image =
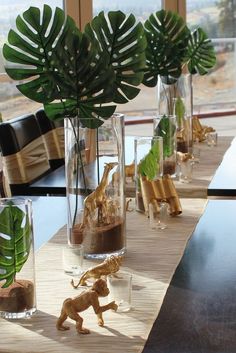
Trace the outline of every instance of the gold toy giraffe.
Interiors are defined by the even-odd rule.
[[[106,201],[105,190],[108,184],[108,179],[109,173],[118,163],[116,162],[112,162],[114,163],[106,163],[101,181],[95,190],[85,198],[84,203],[84,212],[82,226],[83,227],[87,225],[89,221],[89,217],[96,208],[102,209],[106,207]]]

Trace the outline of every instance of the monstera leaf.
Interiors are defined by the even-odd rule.
[[[29,255],[31,243],[31,228],[28,217],[21,209],[17,207],[11,202],[9,202],[7,208],[6,206],[0,214],[0,281],[6,280],[2,287],[2,288],[6,288],[14,282],[16,273],[21,271],[24,264],[27,260]],[[22,228],[22,223],[25,217],[24,225]]]
[[[62,34],[68,30],[68,26],[73,33],[76,28],[72,20],[68,19],[65,25],[65,17],[64,13],[61,9],[57,8],[54,17],[52,21],[52,11],[50,7],[45,4],[43,14],[43,22],[40,21],[40,9],[31,6],[22,16],[19,15],[16,20],[16,25],[18,32],[10,30],[8,36],[8,41],[9,45],[5,44],[3,48],[3,54],[6,60],[14,63],[14,67],[6,67],[6,71],[9,76],[16,80],[23,80],[33,78],[29,82],[17,85],[18,89],[26,96],[38,102],[43,103],[58,98],[57,80],[58,76],[54,65],[51,59],[54,45],[61,31],[64,26],[64,30]],[[49,29],[49,22],[53,21],[48,35],[45,35]]]
[[[147,155],[141,160],[138,166],[138,173],[142,176],[146,176],[149,180],[153,180],[156,176],[159,169],[159,163],[160,155],[159,146],[158,142],[154,140],[151,148]]]
[[[174,153],[175,139],[175,135],[176,127],[172,120],[167,116],[163,115],[156,128],[154,134],[157,136],[161,136],[163,139],[163,157],[169,157]]]
[[[190,32],[185,24],[183,19],[177,14],[170,11],[161,10],[151,15],[148,20],[147,19],[144,26],[147,40],[146,57],[146,70],[143,82],[146,86],[153,87],[157,84],[158,75],[166,76],[166,77],[170,76],[176,78],[180,77],[181,71],[182,59],[185,53],[186,48]]]
[[[135,88],[142,82],[143,76],[143,71],[145,64],[145,56],[146,40],[143,27],[141,23],[136,23],[135,17],[131,14],[128,16],[120,11],[115,12],[111,11],[106,15],[102,12],[92,20],[92,22],[86,26],[85,31],[92,42],[96,36],[98,40],[102,51],[106,53],[109,58],[109,65],[113,70],[115,77],[115,94],[113,100],[116,103],[125,103],[137,96],[140,90],[141,89]]]
[[[174,111],[175,113],[177,124],[178,127],[182,127],[185,113],[185,106],[183,101],[181,97],[177,97],[175,101]]]
[[[162,76],[162,81],[168,84],[174,84],[183,71],[184,66],[188,65],[188,69],[191,74],[199,73],[201,75],[205,74],[215,65],[216,59],[213,47],[205,32],[200,28],[197,29],[192,33],[185,24],[183,19],[177,14],[173,12],[164,10],[160,10],[150,16],[148,20],[145,23],[145,34],[147,39],[146,58],[146,70],[143,81],[146,86],[153,87],[157,84],[158,75]]]
[[[191,74],[195,74],[197,73],[201,75],[205,74],[214,66],[216,62],[216,58],[213,46],[211,42],[204,31],[200,27],[192,33],[189,39],[188,44],[187,51],[186,55],[184,59],[188,65],[188,69]]]
[[[31,99],[44,104],[50,119],[62,118],[67,114],[77,114],[78,110],[85,126],[96,127],[104,123],[99,117],[108,117],[115,111],[115,106],[105,106],[103,111],[102,103],[112,102],[113,96],[113,71],[108,66],[108,58],[95,41],[92,46],[87,34],[82,34],[76,27],[74,21],[57,7],[54,14],[48,5],[44,5],[42,15],[39,8],[31,7],[21,15],[17,17],[16,24],[18,32],[10,30],[8,37],[8,43],[3,46],[3,54],[6,60],[15,64],[6,68],[7,75],[16,80],[28,80],[16,86],[24,95]],[[56,110],[58,115],[53,115]]]
[[[114,77],[113,72],[108,66],[108,58],[106,54],[101,52],[96,42],[94,42],[92,47],[88,38],[85,33],[79,36],[68,33],[61,41],[61,45],[65,48],[63,51],[59,50],[54,52],[53,59],[54,62],[59,68],[62,62],[70,63],[70,69],[66,66],[61,66],[59,75],[63,83],[60,87],[62,96],[65,98],[63,101],[54,103],[55,102],[44,104],[46,115],[51,119],[60,119],[66,116],[76,116],[79,109],[79,116],[81,124],[90,128],[96,128],[103,124],[104,120],[109,118],[115,110],[116,106],[102,105],[100,104],[110,102],[113,98],[113,85]],[[70,75],[66,82],[64,78],[67,76],[67,71],[70,71]]]

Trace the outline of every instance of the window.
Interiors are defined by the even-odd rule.
[[[110,11],[120,10],[127,14],[131,13],[135,15],[138,20],[144,23],[151,13],[161,10],[161,0],[133,0],[123,1],[115,0],[111,2],[110,0],[93,0],[93,16],[97,15],[101,11],[107,12]],[[136,98],[125,104],[121,105],[117,105],[117,112],[118,112],[135,116],[151,115],[155,114],[157,107],[156,92],[156,88],[150,88],[142,85],[138,88],[142,89]]]
[[[125,13],[133,13],[136,17],[136,18],[142,22],[144,22],[149,16],[152,12],[155,12],[161,9],[161,0],[157,1],[158,0],[145,0],[147,1],[139,0],[130,0],[126,1],[114,0],[112,2],[109,0],[93,0],[93,14],[94,16],[98,14],[99,12],[104,11],[104,12],[113,11],[119,10],[124,12]]]
[[[200,26],[205,30],[209,37],[211,37],[214,44],[217,55],[217,64],[207,76],[193,76],[193,85],[194,111],[197,113],[220,112],[222,113],[236,110],[236,102],[235,98],[236,84],[236,68],[235,64],[236,60],[236,2],[233,0],[204,0],[189,0],[187,3],[187,24],[192,28]]]
[[[67,13],[75,19],[78,25],[82,28],[90,19],[101,11],[120,10],[126,13],[133,13],[142,23],[152,13],[160,10],[162,6],[178,12],[184,17],[186,12],[187,24],[192,28],[197,26],[201,26],[213,40],[217,54],[217,65],[208,76],[199,76],[195,75],[193,78],[194,88],[194,112],[200,113],[231,110],[236,111],[235,90],[236,92],[236,68],[235,64],[236,60],[235,44],[236,32],[236,20],[234,15],[236,11],[236,5],[234,0],[186,0],[186,7],[185,0],[132,0],[124,1],[116,0],[112,1],[108,0],[48,0],[47,2],[53,9],[57,6],[62,8],[64,2]],[[15,0],[13,3],[8,0],[0,0],[0,111],[3,115],[4,120],[26,113],[33,112],[38,108],[38,104],[33,102],[21,95],[15,87],[17,82],[11,80],[4,72],[4,64],[1,52],[2,47],[10,28],[14,27],[16,16],[24,11],[30,6],[42,7],[46,0]],[[141,85],[141,91],[137,97],[128,103],[123,105],[118,105],[117,111],[130,115],[136,116],[140,116],[144,115],[151,116],[156,113],[157,106],[156,87],[151,88]]]

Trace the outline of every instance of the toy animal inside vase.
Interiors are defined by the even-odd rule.
[[[95,153],[85,152],[85,158],[84,163],[77,163],[79,170],[76,175],[76,171],[69,179],[71,186],[67,187],[68,211],[68,240],[70,244],[75,244],[82,243],[84,247],[85,258],[106,258],[107,255],[115,254],[120,255],[125,252],[125,207],[124,184],[124,169],[123,154],[119,154],[123,142],[114,138],[113,129],[105,130],[106,124],[101,131],[107,131],[105,139],[104,135],[100,136],[98,141],[99,145]],[[88,143],[88,130],[84,137],[80,131],[80,142],[82,137],[84,141],[83,145],[86,152],[86,146],[91,146],[91,142]],[[70,164],[67,169],[71,170]]]

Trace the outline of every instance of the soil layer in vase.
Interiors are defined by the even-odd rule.
[[[171,161],[164,161],[163,166],[163,174],[165,174],[174,175],[176,171],[176,163]]]
[[[80,223],[75,225],[74,225],[73,229],[71,231],[71,238],[70,240],[71,244],[81,244],[83,241],[83,231],[81,227],[83,225]]]
[[[0,288],[0,311],[15,313],[19,313],[33,308],[34,304],[34,286],[32,282],[27,280],[17,280],[8,287],[6,288]]]
[[[108,253],[118,251],[124,247],[123,225],[123,221],[119,219],[115,222],[107,225],[96,227],[90,235],[91,240],[89,245],[87,249],[87,245],[85,240],[85,252],[93,254]],[[86,238],[90,236],[86,235]]]
[[[83,234],[81,236],[81,232],[73,233],[72,243],[76,244],[81,243],[82,238],[83,240],[84,250],[86,254],[101,254],[112,253],[121,250],[125,246],[124,241],[124,222],[122,218],[117,218],[117,220],[110,224],[106,225],[102,225],[95,227],[91,229],[85,229]]]
[[[177,139],[177,151],[184,153],[187,153],[188,151],[188,145],[186,141],[178,141]]]

